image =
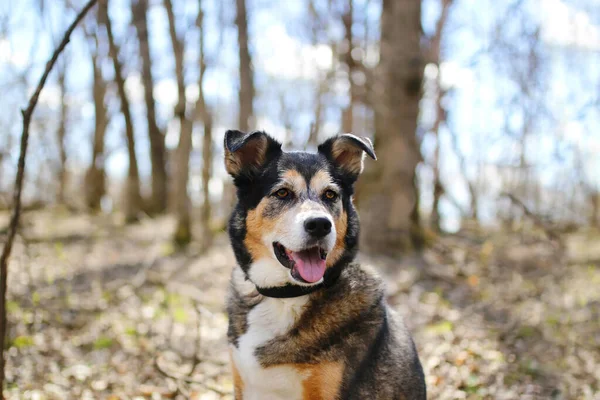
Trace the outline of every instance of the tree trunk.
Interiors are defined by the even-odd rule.
[[[209,248],[212,242],[211,219],[211,208],[209,188],[210,180],[212,173],[212,118],[207,114],[203,119],[204,126],[203,149],[202,185],[203,201],[201,212],[201,220],[203,232],[202,243],[202,248],[205,249]]]
[[[125,218],[126,222],[132,222],[137,220],[143,204],[140,192],[140,184],[138,166],[135,151],[135,143],[134,132],[129,102],[125,90],[125,80],[122,74],[122,67],[118,57],[119,49],[114,39],[111,22],[108,12],[107,1],[100,2],[99,13],[99,18],[106,28],[109,46],[109,53],[112,60],[115,73],[115,79],[120,99],[121,107],[121,111],[124,117],[129,161],[128,177],[126,185],[125,200]]]
[[[235,20],[238,30],[239,62],[239,77],[240,81],[239,98],[239,117],[238,128],[243,131],[249,131],[253,125],[252,121],[253,117],[253,111],[254,89],[252,68],[249,47],[246,0],[236,0],[236,16]]]
[[[435,137],[435,145],[434,154],[432,162],[433,176],[433,201],[431,213],[431,227],[434,231],[439,232],[441,231],[441,219],[439,209],[439,204],[444,191],[440,174],[440,128],[445,121],[445,111],[442,105],[442,99],[444,95],[441,85],[439,66],[439,61],[438,64],[438,72],[435,103],[436,107],[436,118],[432,130]]]
[[[374,91],[375,123],[376,128],[375,143],[378,159],[377,163],[370,163],[366,168],[366,175],[362,179],[360,194],[361,219],[363,226],[363,243],[368,250],[391,254],[400,252],[418,246],[422,243],[422,232],[419,223],[417,201],[416,168],[421,159],[416,134],[422,85],[424,64],[420,45],[421,37],[421,0],[383,0],[381,27],[380,60],[377,73]]]
[[[349,88],[348,92],[349,102],[348,106],[342,111],[342,131],[349,133],[353,131],[354,109],[356,89],[353,76],[356,69],[356,63],[352,56],[352,51],[354,47],[353,34],[352,28],[353,24],[353,0],[347,0],[346,9],[342,17],[342,22],[344,26],[344,30],[345,52],[342,57],[347,69]]]
[[[430,224],[432,229],[437,232],[441,232],[441,218],[439,210],[439,205],[441,197],[444,193],[443,188],[440,177],[439,164],[439,132],[436,136],[436,145],[434,157],[433,167],[433,198],[431,214],[431,219]]]
[[[198,81],[199,93],[195,109],[195,116],[201,117],[203,122],[204,127],[202,161],[202,184],[203,202],[201,212],[201,220],[203,232],[202,239],[202,248],[205,250],[209,248],[212,242],[211,219],[211,208],[209,188],[210,180],[212,173],[212,131],[213,123],[212,114],[206,103],[203,89],[203,85],[206,68],[206,62],[204,42],[205,38],[205,32],[203,23],[204,19],[204,15],[202,5],[202,0],[198,1],[198,14],[196,22],[200,35],[199,44],[199,77]]]
[[[238,95],[239,109],[238,118],[238,129],[247,132],[254,128],[253,107],[253,103],[255,91],[254,87],[251,57],[249,49],[248,18],[246,4],[246,0],[236,0],[236,10],[235,23],[237,27],[238,35],[239,65],[239,90]],[[236,195],[235,188],[231,180],[227,180],[224,185],[223,192],[223,202],[227,210],[232,209],[236,201]]]
[[[152,65],[150,52],[149,39],[147,24],[148,0],[132,0],[132,14],[133,20],[138,36],[139,49],[142,62],[142,81],[144,88],[144,97],[147,113],[147,125],[150,148],[152,175],[152,195],[150,207],[150,211],[156,213],[160,213],[165,211],[167,207],[167,197],[168,191],[167,187],[166,154],[164,136],[158,128],[156,120],[155,103],[153,97],[153,79],[151,67]]]
[[[429,50],[431,55],[431,60],[437,67],[438,72],[436,80],[436,92],[435,96],[436,118],[432,130],[435,137],[435,143],[434,156],[432,166],[434,178],[433,181],[433,201],[431,215],[431,228],[437,232],[441,232],[441,219],[439,209],[440,200],[444,193],[444,188],[441,181],[440,170],[440,128],[446,121],[446,112],[442,104],[442,100],[445,94],[441,84],[441,64],[442,56],[441,51],[442,35],[447,19],[449,10],[452,0],[442,0],[442,12],[436,24],[436,29],[431,41]]]
[[[169,24],[169,32],[175,60],[175,69],[178,91],[178,102],[174,111],[175,116],[179,118],[180,132],[179,143],[176,151],[175,174],[175,210],[177,217],[177,225],[173,240],[179,245],[187,245],[191,240],[191,218],[190,201],[187,190],[187,186],[189,177],[189,166],[190,154],[192,146],[192,123],[186,117],[186,105],[184,71],[184,47],[183,40],[177,37],[175,17],[171,0],[164,0],[164,5],[167,12]]]
[[[312,149],[316,149],[319,143],[324,116],[323,115],[325,111],[324,97],[329,91],[330,81],[337,69],[336,62],[338,58],[336,42],[332,39],[329,45],[332,51],[331,57],[332,65],[327,71],[320,72],[315,92],[314,103],[314,118],[311,124],[309,136],[304,150]],[[316,0],[309,0],[308,5],[308,16],[311,27],[311,45],[315,47],[321,44],[320,37],[326,30],[325,25],[327,24],[317,10]]]
[[[61,101],[60,106],[60,110],[59,123],[57,129],[57,139],[59,151],[58,187],[57,194],[57,204],[65,204],[65,194],[67,182],[66,160],[67,158],[65,146],[65,141],[67,121],[68,109],[66,98],[66,83],[67,61],[64,59],[58,70],[58,84],[60,92],[60,97]]]
[[[104,146],[104,140],[106,129],[108,125],[108,118],[104,101],[106,93],[106,83],[102,76],[101,63],[98,52],[98,39],[95,35],[96,49],[92,56],[93,84],[93,94],[95,117],[95,123],[93,144],[92,159],[91,164],[86,173],[84,184],[85,201],[88,208],[93,211],[100,210],[101,200],[105,193]]]
[[[590,226],[600,228],[600,193],[596,191],[589,195],[591,196],[590,197],[591,207],[592,208]]]

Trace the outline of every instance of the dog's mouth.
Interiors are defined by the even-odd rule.
[[[297,280],[304,283],[315,283],[322,279],[324,275],[326,267],[326,263],[327,251],[320,247],[316,246],[295,252],[288,249],[278,242],[274,242],[273,245],[275,254],[279,262],[285,267],[290,269],[292,277]]]

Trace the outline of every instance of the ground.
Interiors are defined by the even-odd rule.
[[[169,244],[174,222],[169,218],[147,219],[126,227],[113,217],[77,215],[57,210],[27,212],[10,264],[8,315],[7,387],[5,393],[8,399],[232,399],[232,382],[227,363],[225,291],[234,260],[225,235],[219,235],[208,252],[202,253],[193,246],[182,253]],[[562,245],[546,240],[542,234],[505,231],[489,232],[467,231],[434,239],[423,255],[396,260],[361,255],[362,262],[376,266],[388,284],[389,303],[403,316],[414,336],[426,374],[430,399],[600,399],[600,241],[596,232],[569,233]],[[0,237],[3,241],[8,216],[0,213]]]

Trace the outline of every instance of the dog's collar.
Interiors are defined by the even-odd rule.
[[[273,287],[269,287],[263,288],[256,286],[257,291],[262,295],[267,297],[276,298],[293,298],[298,297],[309,294],[324,288],[324,283],[319,283],[321,284],[310,286],[303,286],[291,284],[286,284],[285,286]]]
[[[257,291],[264,296],[274,298],[294,298],[310,294],[319,290],[333,286],[337,281],[341,273],[341,265],[337,265],[327,270],[322,283],[311,286],[304,286],[291,284],[289,283],[283,286],[275,287],[260,287],[256,286]]]

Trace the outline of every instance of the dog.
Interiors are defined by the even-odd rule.
[[[376,274],[354,262],[358,247],[359,221],[352,200],[354,185],[363,169],[365,154],[376,160],[372,144],[368,139],[349,134],[337,135],[320,144],[316,153],[283,151],[280,143],[263,131],[247,133],[229,129],[224,140],[226,170],[233,178],[237,193],[237,202],[229,222],[228,231],[238,266],[233,269],[227,302],[229,319],[228,339],[236,400],[267,400],[426,399],[426,390],[423,371],[412,339],[402,322],[386,304],[382,281]]]

